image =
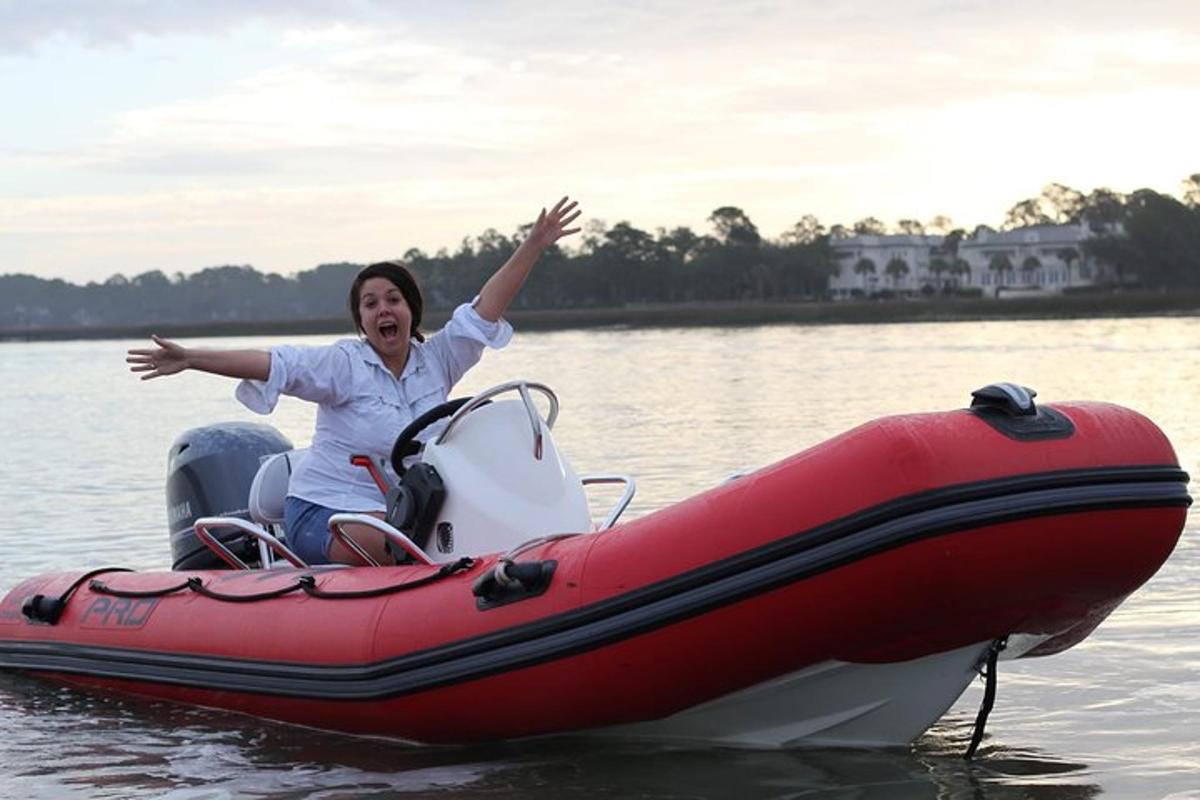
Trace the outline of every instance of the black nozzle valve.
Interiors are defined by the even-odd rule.
[[[502,559],[478,578],[473,585],[472,592],[477,599],[476,603],[479,610],[483,610],[538,596],[544,593],[551,583],[558,562],[553,560],[524,562],[516,563]]]
[[[40,594],[36,594],[26,599],[22,607],[22,614],[31,622],[39,622],[51,625],[56,624],[64,611],[66,604],[62,598],[56,597],[48,597]]]

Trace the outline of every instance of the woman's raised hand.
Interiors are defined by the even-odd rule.
[[[580,216],[581,211],[577,209],[577,201],[572,201],[564,195],[548,212],[543,208],[528,237],[528,241],[541,250],[553,244],[560,238],[579,232],[581,227],[570,228],[566,227]]]
[[[129,349],[126,360],[132,372],[143,372],[142,380],[178,373],[189,366],[185,349],[177,343],[152,334],[152,340],[157,346],[156,348],[138,349]]]

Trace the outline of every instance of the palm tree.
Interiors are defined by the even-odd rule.
[[[929,268],[929,272],[933,274],[938,283],[940,288],[944,286],[942,275],[950,271],[951,265],[944,258],[936,257],[930,260]]]
[[[1023,260],[1021,268],[1024,283],[1028,284],[1032,283],[1032,273],[1041,267],[1041,262],[1037,257],[1032,255]]]
[[[862,257],[854,266],[854,272],[862,278],[864,292],[867,287],[867,274],[875,275],[876,271],[876,265],[870,258]]]
[[[993,255],[989,261],[988,269],[997,275],[996,282],[998,286],[1003,283],[1003,276],[1012,271],[1013,267],[1012,261],[1006,253],[1001,252]]]
[[[892,277],[893,287],[897,286],[900,278],[910,272],[910,269],[906,262],[900,257],[893,257],[888,263],[885,268],[885,273]]]
[[[955,257],[951,263],[949,271],[954,278],[954,284],[958,286],[958,279],[963,276],[970,276],[970,265],[963,257]]]

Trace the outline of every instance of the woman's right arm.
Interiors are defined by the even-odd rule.
[[[142,380],[175,374],[187,369],[191,369],[234,378],[263,381],[268,381],[271,364],[271,355],[269,351],[255,350],[229,350],[186,348],[175,342],[153,335],[152,340],[158,347],[142,349],[130,349],[126,359],[131,371],[143,373]]]

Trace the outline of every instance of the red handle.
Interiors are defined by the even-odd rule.
[[[351,455],[350,462],[352,465],[366,468],[374,481],[383,495],[387,496],[389,487],[384,477],[380,472],[371,458],[365,455]]]

